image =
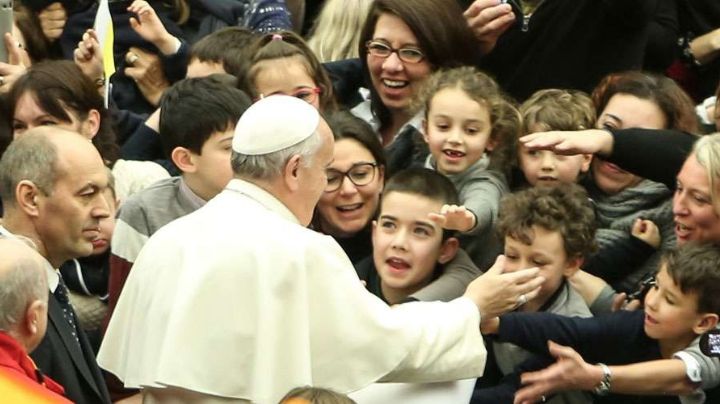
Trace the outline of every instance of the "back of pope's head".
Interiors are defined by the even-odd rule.
[[[241,116],[235,129],[235,133],[232,144],[232,165],[236,176],[248,179],[268,180],[281,173],[281,169],[292,155],[314,150],[307,150],[307,143],[317,136],[318,128],[322,120],[317,110],[308,103],[294,97],[282,95],[273,95],[261,99],[255,103]]]
[[[297,98],[283,95],[273,95],[260,100],[247,109],[237,123],[232,144],[233,150],[231,160],[232,167],[235,177],[255,184],[269,192],[287,206],[303,225],[308,225],[316,203],[326,186],[325,169],[332,159],[333,151],[333,139],[331,130],[315,108],[308,103]]]

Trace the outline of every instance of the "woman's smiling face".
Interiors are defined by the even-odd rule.
[[[425,59],[417,63],[402,62],[397,53],[393,52],[386,58],[375,56],[368,52],[366,57],[372,83],[382,102],[391,112],[404,111],[409,105],[413,96],[417,93],[419,87],[424,80],[431,72],[431,64]],[[417,39],[407,24],[397,16],[387,13],[383,13],[378,18],[372,38],[373,41],[381,42],[395,49],[406,48],[413,48],[421,51]]]
[[[326,192],[322,194],[317,206],[322,232],[338,237],[349,237],[360,231],[368,225],[374,216],[377,209],[384,182],[384,168],[366,166],[368,171],[365,175],[373,175],[372,181],[368,185],[357,186],[346,176],[339,178],[340,185],[337,190]],[[347,138],[335,141],[334,158],[327,172],[345,173],[354,168],[367,163],[376,164],[377,162],[369,150],[356,140]]]

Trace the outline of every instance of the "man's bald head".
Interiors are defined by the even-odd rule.
[[[31,181],[44,195],[51,195],[56,178],[63,173],[58,166],[59,159],[71,159],[74,153],[82,150],[99,155],[90,141],[78,133],[60,128],[48,126],[41,126],[28,131],[14,140],[5,152],[0,160],[0,194],[4,203],[11,207],[16,205],[16,194],[17,185],[22,181]]]
[[[40,342],[45,331],[47,314],[48,286],[46,272],[47,261],[36,251],[27,244],[19,239],[0,237],[0,330],[7,332],[30,351]]]

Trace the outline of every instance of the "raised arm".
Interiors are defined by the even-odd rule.
[[[664,184],[673,190],[675,186],[675,178],[697,137],[682,132],[670,130],[656,130],[633,128],[630,129],[610,130],[595,129],[580,131],[571,131],[561,132],[557,131],[536,133],[522,137],[519,141],[532,150],[552,150],[559,154],[573,154],[592,153],[616,164],[624,169],[642,177]]]
[[[516,393],[515,404],[531,403],[539,401],[544,396],[558,392],[572,390],[593,391],[604,379],[603,366],[586,363],[576,351],[569,347],[559,345],[551,342],[549,346],[550,352],[557,359],[554,364],[540,371],[524,373],[521,378],[522,388]],[[639,395],[687,395],[695,391],[699,384],[692,381],[688,378],[685,363],[679,359],[667,359],[636,363],[627,365],[613,366],[608,367],[611,375],[609,389],[612,393]]]

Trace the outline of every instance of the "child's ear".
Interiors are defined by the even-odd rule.
[[[440,249],[440,254],[438,258],[438,263],[445,264],[452,260],[455,256],[459,248],[459,243],[458,239],[454,237],[451,237],[444,241]]]
[[[581,256],[576,256],[576,257],[568,259],[566,267],[563,271],[563,275],[567,278],[573,276],[580,268],[584,262],[584,258]]]
[[[426,143],[429,143],[428,128],[428,123],[427,119],[423,119],[422,124],[422,134],[423,138]]]
[[[171,153],[171,159],[176,166],[184,173],[194,173],[197,169],[194,159],[194,153],[188,149],[183,147],[176,147]]]
[[[592,162],[593,155],[591,154],[582,154],[582,157],[581,172],[584,173],[588,171]]]
[[[695,325],[693,328],[694,334],[700,335],[713,329],[717,326],[718,322],[718,315],[714,313],[704,313],[706,314],[701,314],[701,318]]]
[[[486,144],[485,149],[486,152],[490,152],[494,150],[498,143],[498,140],[491,134]]]

